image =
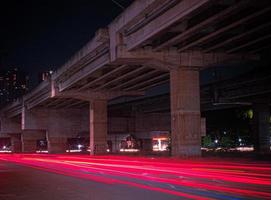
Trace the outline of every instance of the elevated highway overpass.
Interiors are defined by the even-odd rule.
[[[177,156],[200,156],[201,131],[199,71],[208,67],[235,62],[241,62],[250,60],[261,61],[260,53],[269,48],[270,34],[270,14],[271,6],[269,1],[241,0],[226,1],[222,0],[152,0],[148,1],[137,0],[106,27],[97,31],[95,37],[54,73],[50,80],[43,82],[30,93],[24,96],[22,100],[7,106],[1,112],[1,132],[15,136],[17,142],[19,135],[22,140],[22,151],[27,152],[34,151],[35,142],[37,138],[46,138],[48,142],[48,150],[52,153],[65,151],[66,137],[72,137],[77,132],[86,131],[90,133],[90,149],[92,154],[101,154],[106,152],[108,127],[107,104],[109,100],[119,97],[144,95],[146,90],[170,81],[171,123],[172,155]]]

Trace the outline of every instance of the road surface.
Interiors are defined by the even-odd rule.
[[[271,199],[271,163],[245,160],[206,159],[206,158],[190,160],[167,158],[154,158],[119,156],[98,156],[76,155],[50,155],[28,154],[0,154],[0,200],[115,200],[159,200],[192,199],[219,199],[223,200],[252,199]]]

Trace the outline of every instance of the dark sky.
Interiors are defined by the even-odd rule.
[[[38,73],[52,68],[55,69],[63,64],[67,60],[87,42],[92,38],[96,30],[109,24],[116,16],[122,12],[122,8],[118,6],[111,0],[22,0],[4,0],[0,2],[0,48],[1,68],[12,68],[16,67],[24,71],[29,74],[33,83],[37,82]],[[115,0],[126,8],[133,0]]]

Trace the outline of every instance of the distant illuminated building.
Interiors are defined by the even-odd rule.
[[[51,70],[43,72],[42,72],[40,77],[41,79],[41,81],[49,80],[51,76],[53,73],[53,71]]]
[[[2,106],[6,104],[14,101],[18,98],[25,94],[28,90],[28,84],[29,78],[24,73],[15,68],[8,70],[1,70],[0,73],[0,105]]]

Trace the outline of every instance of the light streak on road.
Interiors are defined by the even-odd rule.
[[[13,154],[1,154],[0,159],[3,160],[54,173],[81,178],[106,184],[120,184],[143,189],[148,190],[165,193],[190,199],[271,199],[271,164],[266,162],[253,162],[245,160],[237,161],[213,160],[207,159],[187,160],[168,158],[156,158],[113,156],[86,156],[80,155],[76,156],[62,155]]]

